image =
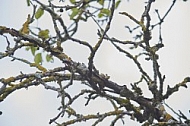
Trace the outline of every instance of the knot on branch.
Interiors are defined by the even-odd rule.
[[[127,98],[131,98],[134,97],[134,93],[128,89],[126,85],[124,85],[121,90],[120,93],[120,95]]]

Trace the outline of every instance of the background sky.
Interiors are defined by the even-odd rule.
[[[178,0],[176,4],[165,20],[162,27],[162,36],[165,47],[158,51],[160,55],[159,60],[161,72],[166,75],[165,86],[169,85],[172,86],[182,81],[185,77],[190,76],[190,23],[190,2],[184,2]],[[0,103],[0,111],[3,111],[3,115],[0,116],[0,126],[33,126],[35,125],[40,126],[48,126],[49,119],[55,117],[58,113],[57,109],[59,106],[60,100],[55,92],[48,90],[46,90],[41,86],[20,90],[13,93]],[[115,81],[120,84],[129,84],[139,79],[139,75],[138,70],[130,60],[126,59],[126,57],[117,51],[115,49],[112,45],[105,41],[95,57],[95,65],[102,73],[106,73],[111,76],[111,80]],[[32,7],[27,7],[25,0],[0,0],[0,25],[6,26],[11,28],[20,29],[25,21],[28,14],[32,12]],[[24,73],[35,72],[35,69],[28,66],[17,61],[11,62],[9,57],[4,59],[0,60],[0,66],[1,70],[0,74],[0,78],[6,78],[12,76],[18,75],[21,70]],[[189,117],[190,117],[189,111],[190,101],[189,95],[190,89],[180,88],[179,92],[176,93],[165,102],[170,105],[176,111],[180,110]],[[126,17],[116,14],[114,19],[110,30],[108,34],[112,37],[115,37],[124,40],[130,40],[132,37],[123,26],[128,25],[135,26],[135,24]],[[64,44],[64,51],[67,53],[76,61],[87,63],[88,50],[80,45],[70,43],[68,44]],[[88,114],[89,112],[100,111],[105,111],[113,108],[104,100],[100,98],[98,102],[92,102],[89,107],[83,107],[85,102],[83,101],[77,101],[73,107],[78,107],[78,112]],[[76,37],[94,43],[97,41],[97,26],[93,23],[88,24],[83,22]],[[120,11],[126,11],[132,15],[139,19],[144,9],[143,3],[136,0],[132,0],[129,2],[124,2],[121,6],[120,10],[117,10],[116,13]],[[152,18],[152,22],[156,22],[157,18],[154,9],[158,9],[162,17],[171,4],[172,0],[160,0],[153,4],[153,9],[151,12]],[[44,14],[42,19],[32,25],[33,27],[41,26],[44,28],[52,28],[51,21],[47,18],[48,14]],[[26,58],[32,62],[32,55],[28,52],[22,50],[14,54],[18,57]],[[6,42],[4,38],[0,37],[0,51],[2,53],[6,46]],[[156,29],[152,34],[153,38],[151,42],[155,45],[158,41],[158,33]],[[145,69],[150,73],[152,72],[152,65],[146,62],[141,63]],[[45,63],[43,64],[49,68],[57,67],[61,65],[56,59],[54,64]],[[146,90],[145,85],[141,85],[145,91],[143,92],[147,97],[151,94]],[[137,123],[126,118],[128,124],[138,125]],[[100,124],[100,126],[109,125],[109,118],[105,122]],[[82,86],[78,89],[73,89],[69,92],[79,92]],[[89,125],[91,123],[83,123],[81,124],[77,123],[76,126]],[[67,24],[68,19],[64,17]],[[62,119],[58,120],[61,122]]]

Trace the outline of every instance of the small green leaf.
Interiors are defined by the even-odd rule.
[[[35,53],[38,48],[39,47],[32,46],[28,46],[24,49],[27,51],[29,51],[29,49],[34,57],[35,55]]]
[[[30,46],[28,46],[24,49],[27,51],[31,50],[30,49]]]
[[[42,57],[41,53],[37,53],[39,54],[36,54],[34,58],[34,62],[38,64],[42,63]]]
[[[27,0],[27,6],[30,6],[30,0]]]
[[[101,11],[101,13],[102,13],[108,16],[110,15],[110,10],[105,8],[104,7]]]
[[[38,8],[37,12],[35,14],[35,18],[38,19],[44,14],[44,10],[40,7],[41,8]]]
[[[40,30],[38,34],[39,38],[44,39],[50,38],[49,37],[49,30],[47,29],[43,30]]]
[[[105,0],[98,0],[98,3],[101,5],[103,5]]]
[[[121,1],[122,0],[118,0],[115,5],[116,10],[117,9]]]
[[[100,18],[104,16],[104,14],[100,13],[98,14],[98,18]]]
[[[72,12],[70,16],[70,19],[73,19],[77,14],[78,16],[79,10],[78,8],[72,8]]]
[[[37,49],[37,47],[32,46],[30,47],[32,55],[34,56]]]
[[[104,16],[110,16],[111,12],[109,9],[103,8],[99,11],[101,12],[98,14],[99,19],[100,18]]]
[[[87,3],[91,0],[84,0],[85,3]]]
[[[53,59],[52,55],[48,54],[46,56],[46,61],[49,62],[53,63],[54,59]]]
[[[76,1],[74,0],[70,0],[70,1],[73,5]]]

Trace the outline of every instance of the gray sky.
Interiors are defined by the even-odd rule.
[[[179,0],[164,22],[162,29],[162,36],[165,47],[159,51],[160,56],[159,60],[161,72],[166,75],[165,86],[169,85],[172,86],[182,81],[185,77],[190,76],[190,40],[190,23],[190,3],[189,1],[185,3]],[[3,115],[0,116],[0,125],[5,126],[32,126],[36,125],[41,126],[48,126],[49,120],[58,114],[57,108],[59,107],[59,100],[56,93],[45,89],[41,86],[36,87],[31,87],[27,90],[23,89],[15,92],[12,94],[0,104],[0,111],[3,111]],[[139,79],[138,69],[134,66],[132,62],[123,55],[117,52],[113,46],[105,41],[98,53],[95,59],[95,65],[102,73],[106,73],[111,76],[111,80],[115,81],[121,84],[129,84]],[[25,1],[21,0],[0,0],[0,24],[11,28],[20,29],[25,21],[28,15],[32,10],[32,8],[27,7]],[[0,60],[0,65],[1,69],[0,78],[4,77],[4,78],[16,75],[21,71],[25,73],[30,72],[35,72],[35,69],[31,68],[28,66],[19,62],[11,62],[9,58]],[[127,40],[132,38],[131,36],[124,27],[126,25],[130,25],[135,26],[135,24],[126,17],[116,14],[117,15],[112,23],[111,29],[109,32],[110,37],[115,37],[123,40]],[[188,112],[190,104],[189,93],[190,89],[180,88],[179,92],[174,94],[170,99],[166,101],[175,111],[180,110],[190,117]],[[88,50],[80,45],[72,44],[64,44],[64,51],[71,55],[74,60],[87,63]],[[97,42],[97,28],[94,23],[88,24],[83,22],[80,28],[79,27],[80,32],[77,37],[94,43]],[[130,4],[126,2],[121,7],[120,11],[127,11],[129,13],[139,19],[144,8],[143,2],[140,3],[135,0],[131,0]],[[85,104],[79,101],[74,105],[78,108],[77,104],[80,104],[80,106],[79,112],[83,112],[87,114],[92,108],[96,110],[98,108],[101,112],[113,108],[101,99],[98,104],[94,101],[89,109],[89,107],[81,107]],[[162,17],[173,0],[161,0],[153,5],[153,8],[158,9]],[[51,23],[47,21],[46,15],[36,23],[32,25],[33,27],[38,26],[43,26],[43,28],[52,28]],[[26,58],[32,62],[32,55],[28,52],[22,51],[18,51],[15,56]],[[143,61],[142,66],[151,74],[152,66],[148,63]],[[5,49],[5,42],[4,38],[0,37],[0,52]],[[156,44],[158,41],[158,35],[156,30],[152,35],[153,37],[152,44]],[[48,68],[52,68],[58,66],[62,63],[56,62],[54,64],[44,63]],[[152,22],[156,22],[157,20],[155,12],[151,11],[152,16],[153,14]],[[126,118],[130,124],[138,125],[136,123]],[[145,89],[144,95],[148,96],[151,94]],[[107,125],[110,123],[101,123],[100,126]],[[80,91],[81,90],[74,89],[70,92]],[[82,122],[81,126],[87,124]],[[79,122],[76,126],[80,126]],[[143,88],[147,86],[142,86]]]

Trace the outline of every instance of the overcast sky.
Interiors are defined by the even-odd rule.
[[[159,60],[161,72],[166,75],[165,87],[174,85],[182,81],[185,77],[190,76],[190,9],[190,3],[189,1],[185,3],[179,0],[164,22],[162,29],[163,40],[165,47],[159,51],[160,56]],[[32,87],[27,90],[23,89],[15,92],[6,98],[0,105],[0,111],[3,111],[3,115],[0,116],[0,125],[3,126],[48,126],[48,121],[58,114],[57,108],[59,107],[60,99],[57,99],[57,93],[44,89],[41,85],[37,87]],[[139,78],[138,70],[137,69],[130,60],[122,60],[126,57],[119,53],[108,43],[104,43],[99,51],[95,60],[95,65],[102,73],[106,73],[111,76],[111,80],[115,81],[120,84],[130,84]],[[28,14],[32,12],[32,7],[27,7],[25,0],[0,0],[0,25],[6,26],[11,28],[20,29],[25,21]],[[25,73],[30,72],[35,72],[35,70],[19,62],[11,62],[9,58],[6,58],[0,61],[0,66],[1,70],[0,74],[0,78],[5,78],[16,75],[21,71]],[[189,96],[190,89],[180,88],[179,92],[174,94],[170,99],[166,101],[175,111],[181,110],[190,117],[189,112],[190,100]],[[132,38],[125,28],[122,26],[129,25],[135,26],[135,24],[126,17],[117,14],[112,24],[112,27],[109,33],[109,36],[124,39]],[[64,50],[71,55],[74,60],[87,63],[88,51],[86,48],[82,48],[81,45],[75,45],[69,44],[64,46]],[[80,32],[77,37],[88,41],[95,42],[97,41],[97,28],[95,24],[90,24],[83,23],[81,28],[79,28]],[[121,5],[121,11],[126,11],[139,19],[144,8],[143,2],[139,3],[139,0],[132,0],[129,3],[125,2],[126,5]],[[153,7],[154,9],[158,9],[162,17],[163,15],[171,4],[173,0],[159,0]],[[48,28],[52,25],[47,21],[46,15],[34,25],[41,26],[44,28]],[[104,103],[103,105],[105,99],[98,101],[103,104],[92,104],[90,105],[96,109],[105,110],[111,107]],[[19,51],[15,54],[19,57],[27,58],[32,61],[32,55],[23,51]],[[4,38],[0,37],[0,52],[5,49],[6,42]],[[81,110],[78,111],[87,113],[93,109],[82,107],[84,103],[79,102]],[[158,35],[156,30],[152,35],[153,37],[152,43],[155,44],[158,42]],[[147,71],[151,73],[152,67],[144,61],[143,66]],[[53,68],[54,66],[58,66],[62,63],[57,62],[54,64],[46,64],[49,68]],[[152,22],[156,22],[157,18],[155,12],[151,11],[152,16],[153,14]],[[137,125],[134,121],[129,121],[129,124]],[[77,126],[88,125],[84,123],[79,124],[78,122]],[[101,123],[100,126],[111,124],[109,123]],[[147,97],[149,93],[145,91],[144,93]],[[71,92],[77,91],[75,88]]]

